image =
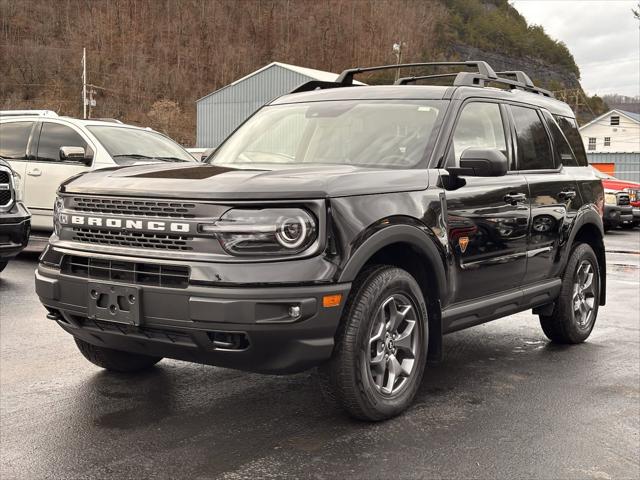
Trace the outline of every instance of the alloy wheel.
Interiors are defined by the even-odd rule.
[[[382,395],[394,396],[404,388],[416,368],[416,359],[419,353],[419,328],[415,309],[412,303],[404,294],[394,294],[383,301],[375,315],[370,334],[368,364],[371,377],[376,388]]]
[[[595,280],[596,272],[592,263],[587,260],[582,260],[576,271],[572,298],[573,314],[579,328],[584,329],[588,328],[593,320],[596,301],[596,284]]]

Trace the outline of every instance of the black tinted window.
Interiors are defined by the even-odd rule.
[[[579,132],[577,123],[575,119],[561,116],[556,116],[554,117],[569,143],[579,166],[587,166],[588,164],[583,142]]]
[[[512,106],[512,108],[518,140],[518,170],[549,169],[554,168],[554,162],[550,142],[548,136],[541,119],[537,111],[533,109],[522,107]]]
[[[71,128],[67,126],[49,122],[43,124],[40,136],[37,155],[37,159],[41,161],[60,161],[60,155],[59,151],[62,146],[71,146],[87,148],[87,144],[79,134]]]
[[[34,122],[10,122],[0,124],[0,157],[7,159],[25,159],[29,136]]]
[[[561,163],[565,166],[578,166],[577,162],[573,154],[572,150],[563,133],[552,116],[546,110],[543,114],[552,137],[554,146]]]

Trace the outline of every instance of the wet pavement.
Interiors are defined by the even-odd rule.
[[[601,479],[640,478],[640,253],[613,253],[608,256],[609,272],[608,306],[602,308],[593,334],[585,344],[569,347],[549,345],[533,315],[522,313],[445,337],[445,362],[429,367],[413,408],[400,417],[377,425],[354,421],[322,404],[310,372],[288,377],[266,376],[166,360],[148,373],[132,375],[107,374],[86,361],[76,350],[71,338],[46,317],[33,289],[33,274],[38,254],[27,252],[11,263],[0,278],[0,475],[1,479],[78,478],[383,478],[586,478]],[[640,252],[640,231],[615,231],[606,238],[608,249],[618,252]]]

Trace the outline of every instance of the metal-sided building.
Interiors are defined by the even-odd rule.
[[[197,124],[196,147],[217,148],[222,141],[253,113],[272,99],[287,93],[304,83],[312,80],[327,81],[335,81],[339,74],[286,64],[278,62],[274,62],[226,86],[203,97],[196,101],[197,113]]]

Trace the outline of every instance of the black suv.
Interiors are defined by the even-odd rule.
[[[0,273],[4,270],[11,258],[15,256],[26,247],[29,238],[30,226],[30,214],[24,205],[21,200],[21,186],[19,185],[20,179],[17,174],[13,171],[8,163],[0,158]]]
[[[581,343],[591,334],[599,307],[605,303],[605,257],[602,220],[603,188],[588,166],[572,110],[519,72],[496,72],[484,62],[406,64],[400,67],[459,65],[476,70],[435,76],[438,82],[450,75],[453,86],[416,85],[434,76],[400,78],[393,86],[353,86],[354,74],[398,67],[388,66],[346,70],[335,82],[311,82],[263,107],[224,142],[204,164],[146,165],[92,172],[71,179],[61,186],[55,208],[55,232],[36,272],[36,289],[51,318],[73,336],[82,354],[93,363],[113,371],[132,371],[150,367],[164,357],[259,372],[286,374],[317,367],[322,389],[356,418],[381,421],[408,408],[420,384],[427,362],[442,359],[442,335],[528,309],[539,315],[544,332],[554,343]]]

